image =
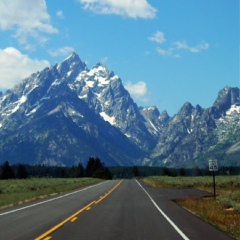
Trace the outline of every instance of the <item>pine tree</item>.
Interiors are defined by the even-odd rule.
[[[94,169],[94,167],[95,159],[92,157],[90,157],[86,167],[86,176],[88,177],[92,177]]]
[[[84,177],[85,173],[84,175],[84,169],[81,163],[80,162],[76,168],[76,177],[79,178]]]
[[[27,177],[27,171],[25,165],[21,164],[18,164],[17,167],[17,171],[16,178],[22,179],[26,179]]]
[[[11,179],[15,178],[15,175],[13,169],[10,165],[8,161],[6,161],[1,167],[1,179]]]
[[[89,177],[97,178],[108,179],[112,179],[112,175],[110,171],[105,166],[98,157],[96,158],[90,157],[86,167],[86,176]]]
[[[139,167],[135,166],[133,168],[133,173],[134,177],[139,177],[139,173],[138,168]]]

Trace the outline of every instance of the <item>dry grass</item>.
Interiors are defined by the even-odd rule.
[[[65,192],[97,183],[103,180],[98,179],[88,178],[65,178],[67,179],[61,178],[32,178],[28,179],[19,180],[21,179],[13,180],[0,180],[0,208],[6,206],[13,205],[32,200],[45,197],[53,194],[57,194],[63,192]]]
[[[176,201],[179,205],[187,209],[207,222],[227,233],[236,239],[240,240],[240,176],[216,176],[216,191],[217,195],[215,200],[212,198],[203,198],[187,197],[183,199]],[[171,177],[150,177],[144,179],[145,182],[154,187],[162,187],[160,188],[169,187],[182,188],[191,187],[205,190],[213,192],[213,182],[212,177],[179,177],[175,178]]]
[[[187,198],[176,201],[179,205],[187,209],[202,219],[211,224],[235,238],[240,240],[240,215],[238,211],[236,211],[233,207],[227,208],[218,201],[214,200],[213,198],[199,199],[192,197],[187,197]]]

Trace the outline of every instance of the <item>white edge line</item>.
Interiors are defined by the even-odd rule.
[[[83,189],[78,190],[61,196],[54,198],[44,201],[34,204],[24,207],[13,210],[6,212],[0,214],[0,216],[6,215],[11,213],[23,210],[29,208],[34,207],[38,205],[44,204],[49,202],[63,198],[73,194],[75,194],[79,192],[84,191],[91,188],[102,184],[107,182],[109,181],[105,181],[94,185],[89,186]]]
[[[148,192],[144,189],[140,183],[136,180],[136,181],[143,190],[147,195],[150,199],[154,205],[158,210],[164,217],[173,227],[181,236],[184,240],[189,240],[189,239],[175,224],[161,209],[152,198]]]

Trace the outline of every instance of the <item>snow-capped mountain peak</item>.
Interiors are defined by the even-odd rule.
[[[57,69],[61,77],[65,77],[69,78],[70,77],[71,79],[76,77],[81,71],[87,70],[87,65],[83,62],[81,60],[78,55],[74,51],[69,57],[64,60],[61,64],[57,65]]]
[[[155,107],[138,107],[122,84],[122,80],[104,65],[99,62],[90,70],[74,51],[70,56],[60,63],[33,74],[5,93],[0,95],[0,160],[16,161],[16,156],[23,161],[26,157],[28,162],[34,160],[33,164],[50,163],[67,165],[81,161],[86,161],[89,154],[98,156],[110,164],[117,165],[122,164],[129,165],[138,164],[161,165],[171,164],[176,166],[180,162],[194,161],[200,158],[205,151],[207,154],[217,148],[219,142],[227,151],[238,155],[238,148],[231,151],[227,149],[230,143],[239,144],[240,124],[239,88],[233,88],[227,87],[220,91],[217,99],[212,108],[204,109],[198,105],[194,107],[189,103],[185,103],[175,116],[169,117],[166,111],[161,112]]]

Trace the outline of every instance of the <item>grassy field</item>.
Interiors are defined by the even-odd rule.
[[[235,238],[240,240],[240,176],[216,176],[216,200],[213,198],[204,198],[200,199],[192,197],[187,197],[183,199],[176,200],[177,204],[187,209],[199,217]],[[213,179],[211,176],[207,177],[169,177],[158,176],[154,177],[148,177],[143,180],[152,187],[163,188],[184,188],[188,187],[206,190],[212,192],[213,192]]]
[[[39,198],[42,198],[47,196],[69,191],[97,183],[103,180],[92,178],[30,178],[32,179],[27,179],[19,180],[21,179],[13,180],[0,180],[0,208],[7,206],[21,203]]]

